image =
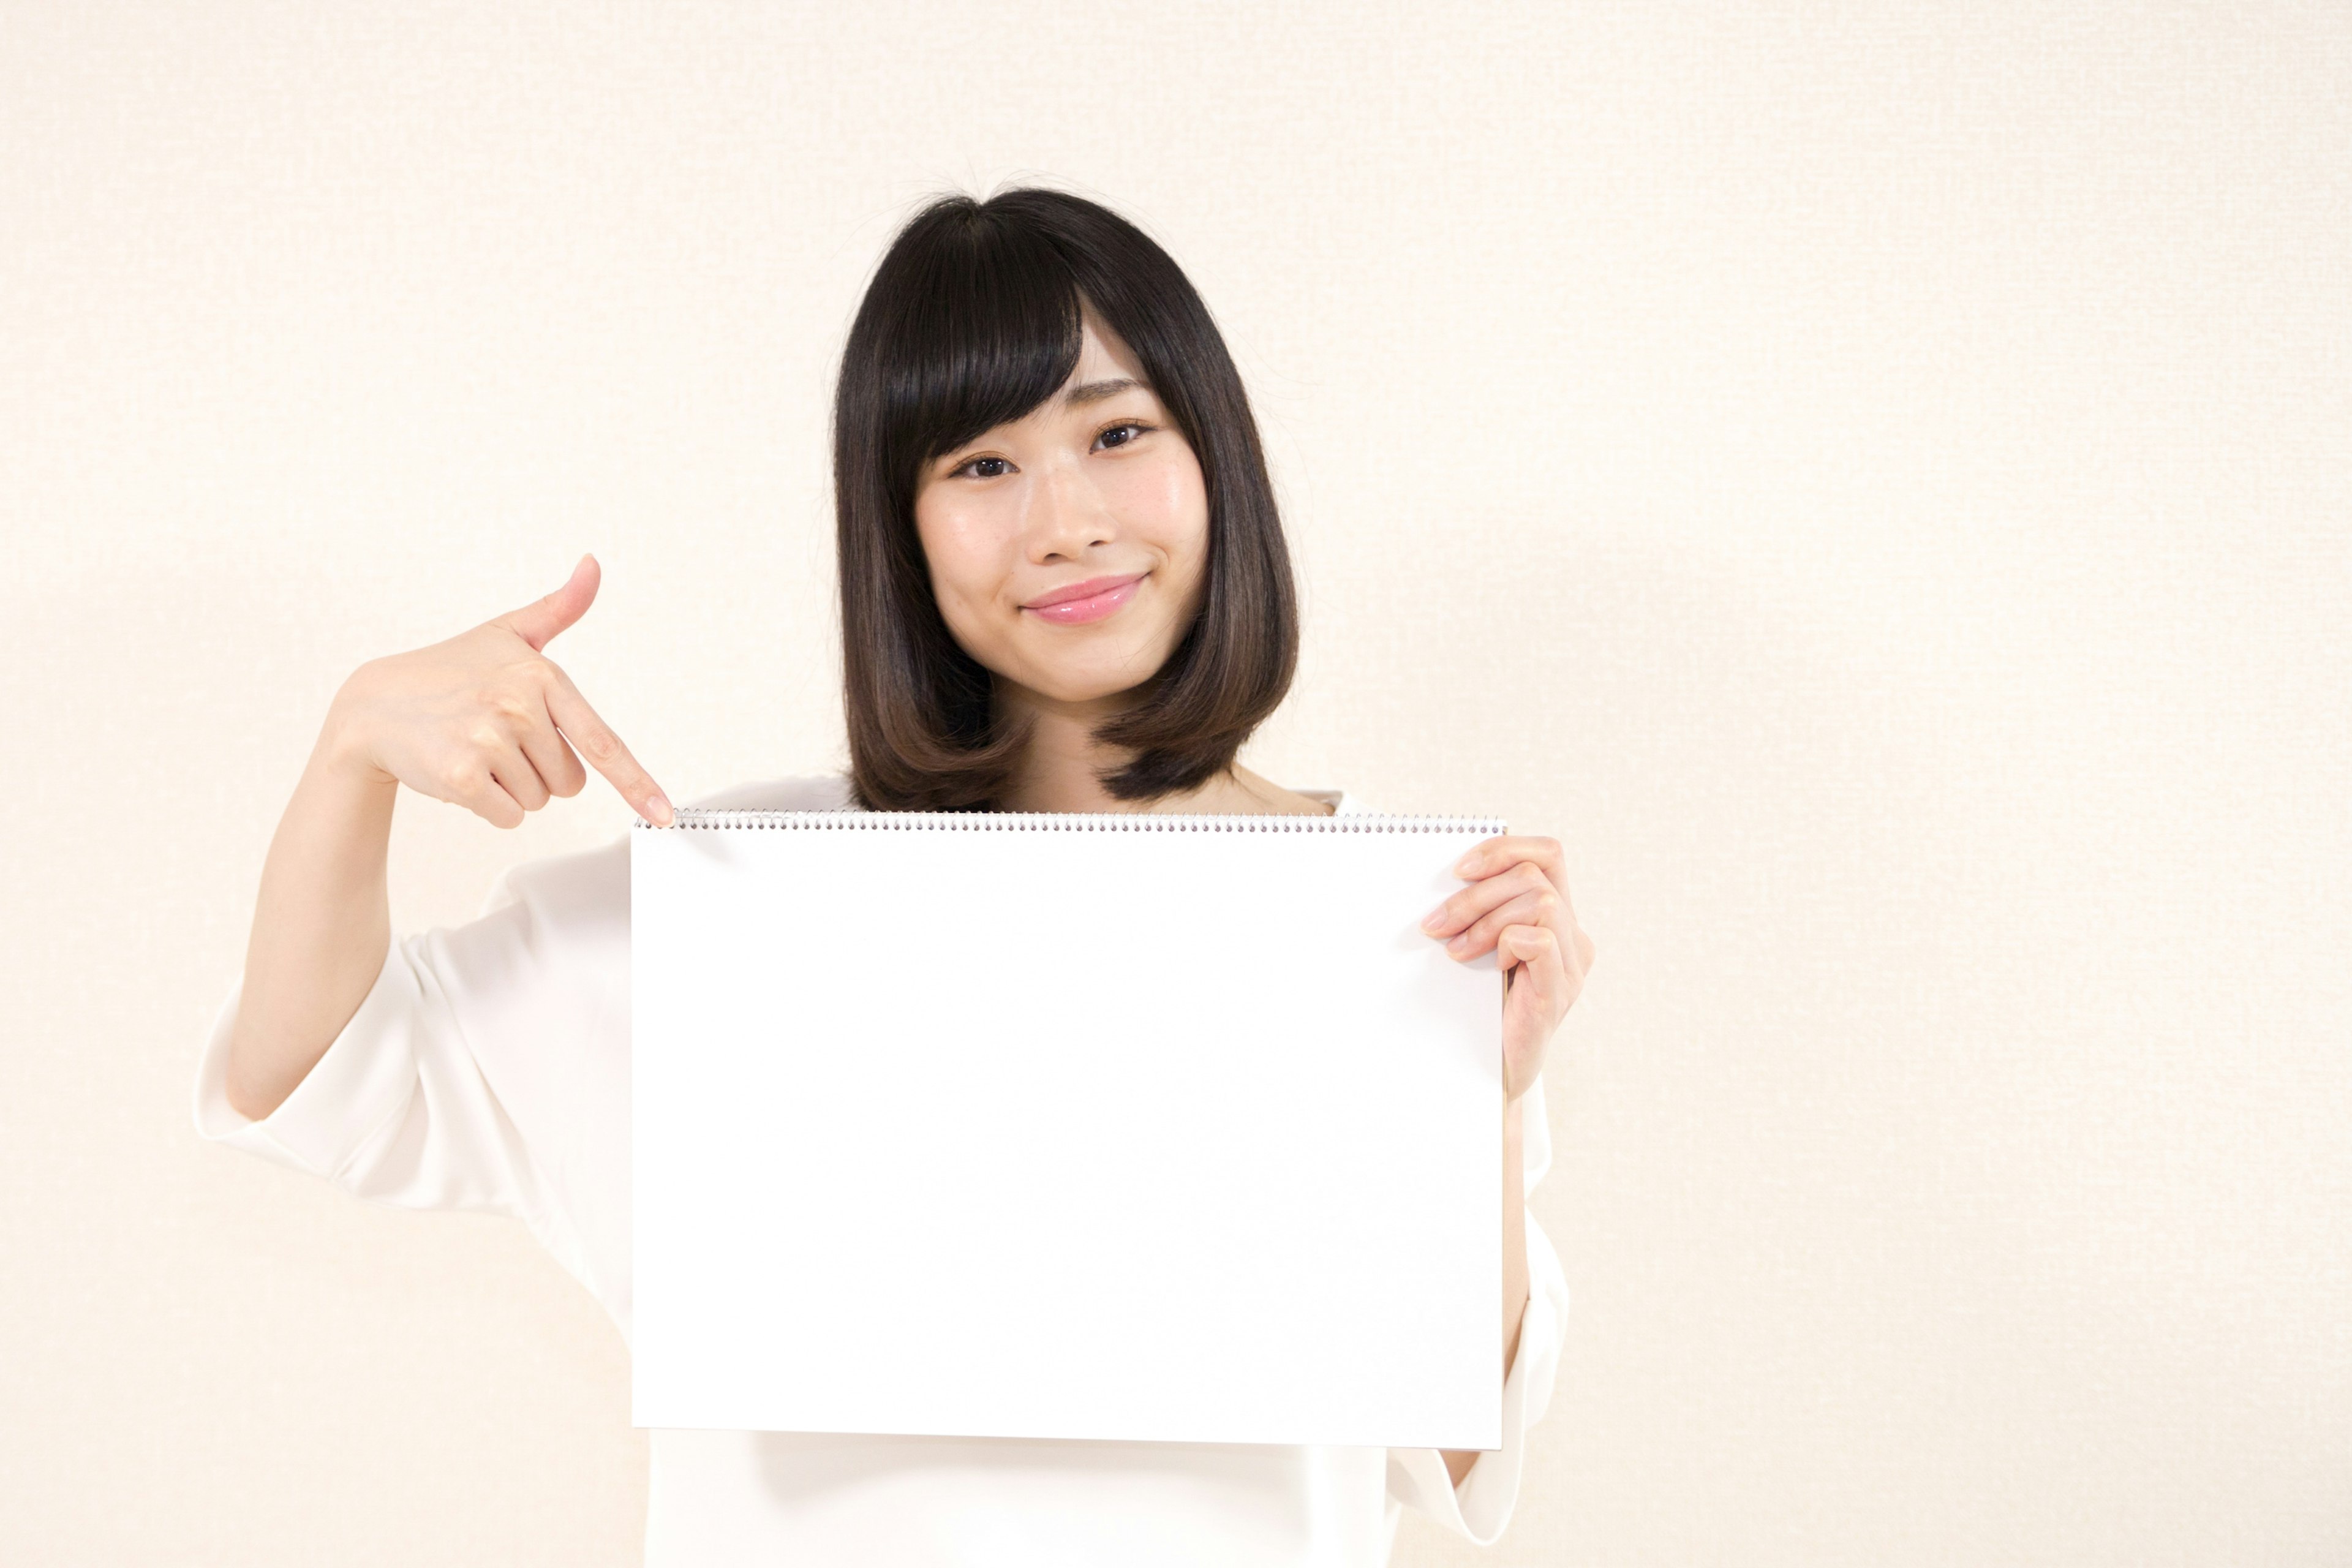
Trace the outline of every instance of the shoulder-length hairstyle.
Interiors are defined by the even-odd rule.
[[[923,469],[959,445],[1034,409],[1065,384],[1081,352],[1081,310],[1089,308],[1134,351],[1150,385],[1198,458],[1209,510],[1204,584],[1193,623],[1129,708],[1097,727],[1095,739],[1129,753],[1100,781],[1118,800],[1146,801],[1202,784],[1231,764],[1242,742],[1284,698],[1296,668],[1298,616],[1291,566],[1257,431],[1238,372],[1204,303],[1173,259],[1137,226],[1100,205],[1048,188],[1014,188],[982,201],[961,195],[937,199],[904,226],[881,260],[847,336],[836,389],[833,431],[845,711],[854,798],[866,810],[994,810],[1027,740],[1026,726],[999,722],[990,672],[956,642],[937,606],[913,511]]]

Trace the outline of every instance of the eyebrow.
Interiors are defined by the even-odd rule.
[[[1119,377],[1084,384],[1071,388],[1065,395],[1064,402],[1069,405],[1080,405],[1100,401],[1123,391],[1142,386],[1142,383],[1131,377]]]
[[[1127,390],[1141,388],[1149,390],[1142,382],[1131,377],[1118,377],[1083,384],[1070,388],[1064,395],[1065,405],[1079,406],[1101,401]],[[943,464],[950,464],[957,454],[973,443],[968,442],[961,447],[950,448],[938,459]]]

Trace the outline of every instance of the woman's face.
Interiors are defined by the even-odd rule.
[[[1047,702],[1083,704],[1136,688],[1161,667],[1191,625],[1203,576],[1208,534],[1206,489],[1196,457],[1149,386],[1129,349],[1087,311],[1077,363],[1063,387],[1024,418],[992,429],[928,465],[918,488],[914,512],[937,604],[959,645],[1002,680]]]

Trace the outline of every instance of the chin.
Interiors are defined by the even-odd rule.
[[[1039,694],[1055,702],[1073,705],[1083,704],[1114,697],[1132,689],[1141,682],[1135,680],[1123,679],[1115,681],[1038,688]]]
[[[1060,670],[1055,679],[1042,679],[1028,684],[1042,696],[1057,702],[1077,704],[1109,698],[1132,689],[1149,680],[1164,661],[1139,659],[1113,668],[1106,668],[1084,671]]]
[[[1014,679],[1039,695],[1057,702],[1073,703],[1095,700],[1128,690],[1146,680],[1165,664],[1169,650],[1149,642],[1139,647],[1123,638],[1118,645],[1105,638],[1069,641],[1059,647],[1029,647],[1019,650],[1026,656],[1013,665],[991,665],[999,669],[1026,667]]]

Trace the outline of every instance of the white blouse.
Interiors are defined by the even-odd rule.
[[[1235,1568],[1372,1568],[1386,1562],[1404,1505],[1482,1545],[1507,1527],[1520,1484],[1526,1434],[1548,1405],[1564,1335],[1569,1290],[1555,1251],[1530,1215],[1526,1229],[1532,1289],[1503,1396],[1503,1447],[1481,1455],[1457,1489],[1435,1449],[882,1436],[655,1429],[645,1556],[648,1568],[836,1562],[920,1568],[969,1564],[1217,1563]],[[404,1207],[492,1210],[519,1219],[609,1310],[625,1341],[631,1331],[629,855],[625,834],[603,847],[528,862],[499,876],[476,921],[394,940],[372,990],[323,1057],[271,1115],[248,1121],[226,1099],[224,1061],[238,994],[231,991],[202,1054],[194,1096],[200,1133],[331,1181],[360,1198]],[[833,810],[851,804],[845,775],[749,784],[693,804],[726,807]],[[1524,1107],[1525,1185],[1532,1190],[1550,1163],[1541,1079]],[[1345,814],[1367,810],[1339,791],[1307,791]]]

